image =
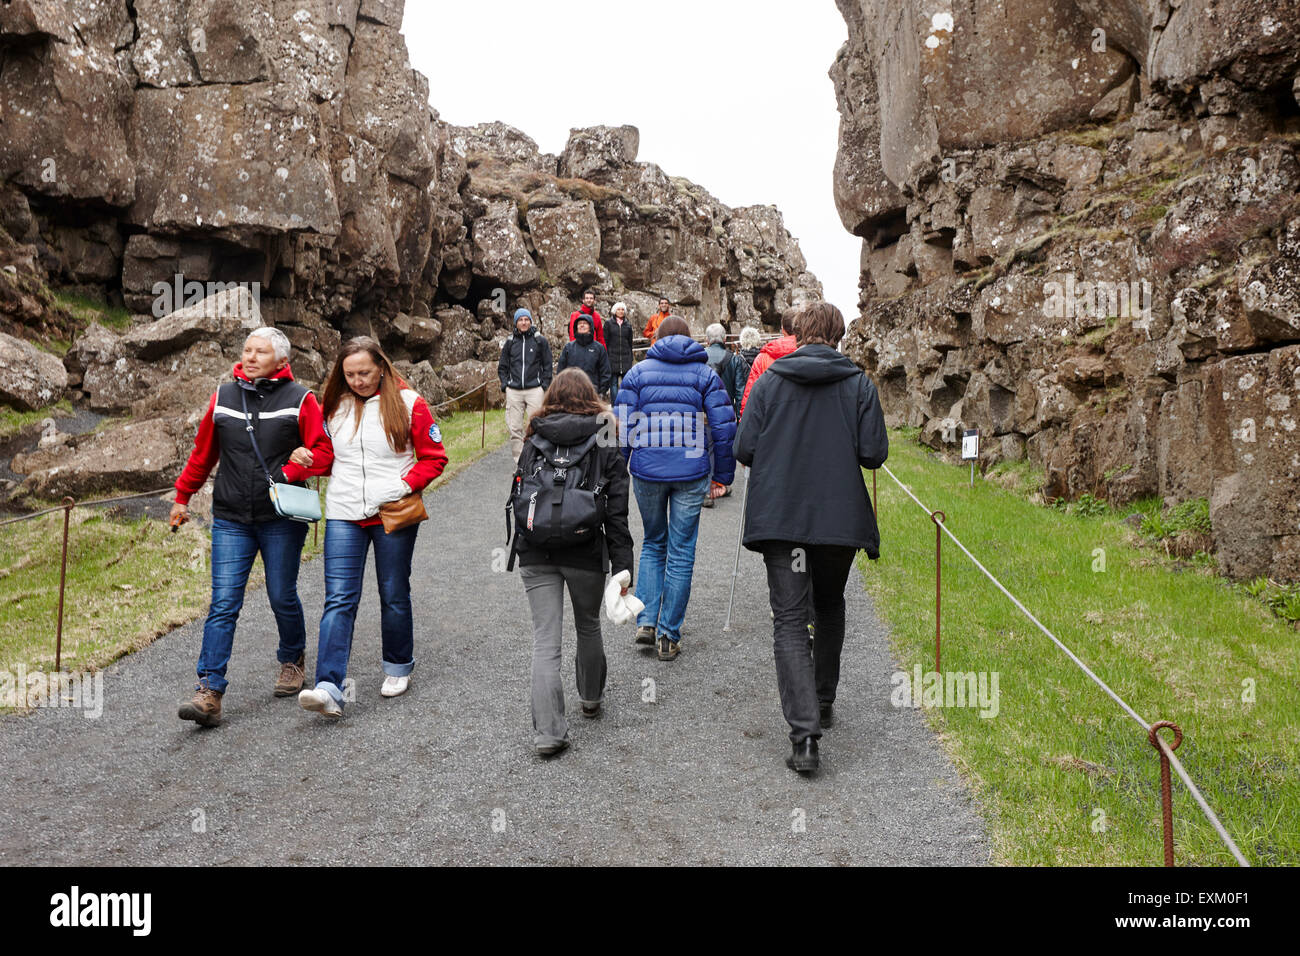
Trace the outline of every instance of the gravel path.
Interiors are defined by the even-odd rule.
[[[743,550],[732,631],[722,632],[739,520],[739,491],[703,514],[695,581],[679,660],[664,663],[633,643],[631,629],[604,624],[610,673],[603,717],[584,721],[573,696],[571,620],[566,619],[565,672],[573,747],[557,759],[541,760],[531,750],[528,610],[518,575],[493,570],[494,550],[502,545],[509,456],[503,446],[426,499],[432,518],[421,530],[415,558],[417,667],[407,696],[383,700],[373,568],[359,618],[352,667],[358,698],[338,724],[301,711],[295,700],[273,698],[275,629],[263,591],[250,592],[239,626],[221,727],[207,731],[176,719],[176,705],[189,694],[203,623],[193,622],[106,670],[104,715],[94,721],[69,708],[0,718],[0,863],[9,864],[491,864],[883,864],[968,865],[988,862],[989,846],[975,806],[918,713],[889,706],[889,676],[895,669],[886,634],[855,574],[849,581],[848,630],[836,724],[823,738],[821,773],[804,779],[783,766],[789,746],[777,696],[762,560]],[[299,584],[308,619],[310,676],[323,593],[322,564],[306,564]]]

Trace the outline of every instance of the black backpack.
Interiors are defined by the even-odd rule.
[[[596,432],[578,446],[559,446],[535,433],[530,437],[513,480],[511,493],[506,505],[507,538],[511,546],[507,570],[512,570],[519,537],[540,551],[574,546],[593,539],[605,520],[605,501],[603,479],[598,475],[593,486],[592,472],[596,471],[598,456],[593,453],[599,436]]]

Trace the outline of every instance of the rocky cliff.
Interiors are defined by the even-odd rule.
[[[981,0],[837,0],[851,37],[830,69],[842,115],[833,194],[845,228],[863,239],[860,310],[846,348],[876,378],[890,422],[922,427],[922,438],[936,448],[954,447],[963,428],[980,428],[984,462],[1027,457],[1045,468],[1049,496],[1105,495],[1117,504],[1156,493],[1168,500],[1209,499],[1218,563],[1231,576],[1300,580],[1300,33],[1300,2],[1291,0],[1027,0],[1013,5]]]
[[[637,159],[638,132],[626,126],[574,130],[561,156],[543,154],[525,134],[497,123],[461,129],[444,123],[430,107],[428,81],[411,68],[401,28],[403,0],[13,0],[0,5],[0,403],[32,410],[66,397],[97,412],[133,418],[130,439],[116,429],[54,443],[13,463],[19,497],[155,485],[175,470],[212,384],[228,372],[248,327],[275,324],[291,337],[295,373],[310,386],[321,380],[343,335],[373,333],[434,402],[490,379],[514,308],[527,304],[556,343],[585,286],[595,287],[601,312],[621,298],[639,324],[663,294],[700,330],[708,321],[773,326],[789,303],[821,293],[775,207],[728,208],[696,185]],[[124,306],[120,328],[85,323],[64,306],[69,293]],[[148,435],[149,468],[111,460],[143,441]]]

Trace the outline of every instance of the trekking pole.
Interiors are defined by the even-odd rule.
[[[738,573],[741,548],[744,533],[747,501],[749,468],[745,467],[745,482],[742,497],[742,515],[738,537],[736,552],[735,567],[733,571],[730,594],[726,618],[723,631],[729,631],[734,601],[735,590]]]

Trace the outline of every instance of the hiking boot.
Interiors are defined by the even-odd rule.
[[[641,626],[637,628],[635,639],[635,643],[639,645],[645,645],[654,646],[657,638],[656,632],[654,626]]]
[[[179,706],[178,715],[180,719],[193,721],[204,727],[215,727],[221,722],[221,705],[222,693],[211,689],[203,682],[196,687],[193,699]]]
[[[816,771],[819,767],[819,759],[818,744],[816,740],[810,737],[792,745],[792,755],[786,758],[786,763],[788,767],[802,774]]]
[[[675,659],[680,652],[679,641],[674,641],[667,637],[660,637],[658,644],[658,658],[662,661],[670,661]]]
[[[601,710],[601,704],[598,702],[594,704],[581,703],[581,712],[584,718],[592,719],[598,716]]]
[[[566,738],[558,742],[534,747],[539,756],[546,757],[551,757],[557,755],[567,749],[570,745],[570,741]]]
[[[305,655],[301,653],[295,662],[282,662],[278,678],[274,690],[274,697],[287,697],[295,695],[302,689],[305,677],[304,672]]]
[[[834,716],[833,705],[829,703],[823,703],[819,705],[819,718],[820,726],[824,729],[834,726]]]

